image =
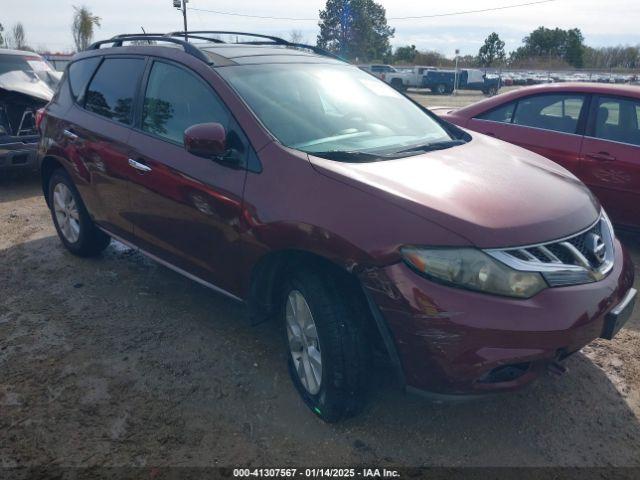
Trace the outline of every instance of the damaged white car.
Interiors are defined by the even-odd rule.
[[[42,57],[35,53],[26,51],[6,50],[0,50],[0,170],[17,168],[24,169],[37,169],[36,153],[38,138],[37,119],[38,111],[50,101],[54,94],[60,79],[61,74],[53,69]]]

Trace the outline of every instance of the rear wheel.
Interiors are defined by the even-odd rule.
[[[397,90],[402,92],[406,90],[406,89],[401,79],[393,79],[391,83],[392,86]]]
[[[435,88],[435,93],[440,94],[438,95],[443,95],[447,92],[447,88],[445,84],[437,84]]]
[[[293,383],[309,408],[324,421],[333,422],[355,415],[363,406],[366,393],[366,370],[369,347],[363,327],[364,313],[356,307],[359,303],[350,285],[325,273],[309,270],[291,273],[283,289],[282,321],[285,327],[289,370]]]
[[[111,238],[97,228],[89,216],[77,190],[67,173],[63,169],[58,169],[52,175],[49,182],[49,204],[54,225],[61,241],[70,252],[76,255],[85,257],[97,255],[107,247]]]

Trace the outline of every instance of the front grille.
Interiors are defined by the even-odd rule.
[[[559,286],[593,282],[601,279],[608,274],[612,267],[614,254],[613,247],[613,229],[604,212],[599,220],[589,228],[572,236],[558,240],[541,244],[507,249],[485,251],[495,258],[517,270],[540,272],[551,286]]]

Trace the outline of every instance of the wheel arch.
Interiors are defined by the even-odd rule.
[[[344,288],[350,288],[354,296],[354,301],[361,302],[363,312],[367,312],[366,320],[369,331],[373,332],[372,339],[375,346],[380,348],[388,357],[399,385],[404,388],[405,384],[404,373],[393,336],[382,314],[357,275],[352,271],[321,254],[297,249],[284,249],[266,254],[255,264],[252,270],[247,299],[247,305],[251,324],[258,324],[272,319],[277,315],[281,301],[279,288],[290,270],[300,268],[321,269],[328,273],[335,275],[337,279],[343,283]]]
[[[60,169],[66,170],[63,162],[59,159],[53,156],[45,156],[42,161],[40,166],[41,184],[44,197],[48,207],[50,207],[49,200],[49,191],[48,193],[50,179],[53,174],[55,170]]]

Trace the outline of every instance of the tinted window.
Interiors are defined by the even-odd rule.
[[[584,103],[584,96],[580,95],[540,95],[519,100],[513,120],[515,124],[557,131],[567,133],[576,133],[579,118],[582,107]]]
[[[152,69],[146,90],[143,111],[143,130],[182,144],[184,131],[190,126],[201,123],[216,122],[228,127],[229,115],[226,109],[207,85],[194,75],[180,68],[164,63],[156,62]]]
[[[94,57],[74,62],[70,65],[68,74],[72,95],[76,98],[81,95],[94,72],[101,59],[100,57]]]
[[[476,118],[492,121],[504,123],[510,123],[512,119],[513,114],[515,107],[515,102],[513,102],[502,106],[496,109],[481,114]]]
[[[85,109],[122,123],[131,123],[133,101],[140,77],[144,69],[145,62],[141,59],[121,58],[117,59],[106,59],[100,66],[89,86],[85,95]]]
[[[639,115],[640,111],[640,101],[628,99],[600,97],[596,107],[595,129],[595,137],[603,139],[636,145],[640,145]]]

